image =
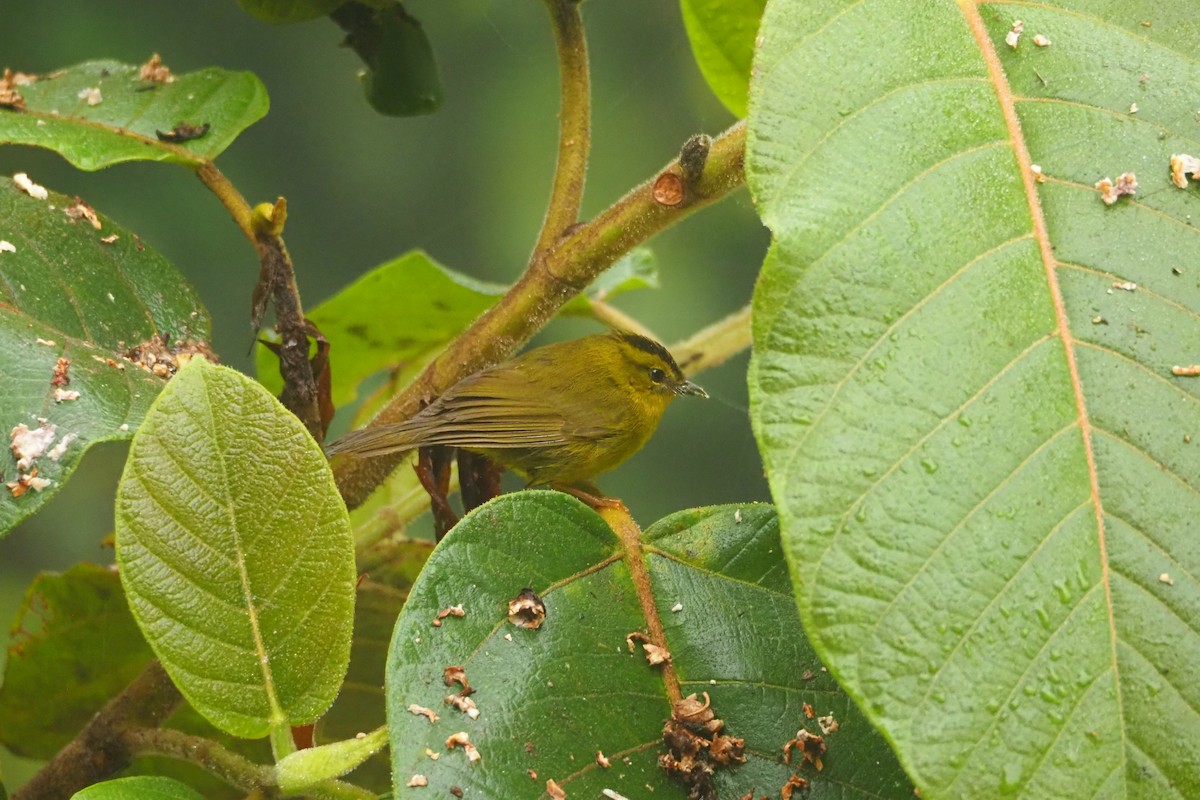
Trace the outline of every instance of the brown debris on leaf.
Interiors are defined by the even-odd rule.
[[[41,456],[52,443],[56,436],[56,426],[42,420],[43,424],[32,430],[22,422],[10,430],[10,448],[17,461],[17,470],[25,471],[29,469],[37,458]]]
[[[207,134],[211,127],[210,122],[197,125],[181,121],[169,131],[155,130],[156,137],[161,141],[167,143],[181,143],[201,138]]]
[[[480,712],[474,700],[461,694],[453,694],[444,697],[444,702],[449,705],[453,706],[473,720],[479,718]]]
[[[663,739],[668,751],[658,757],[659,767],[682,784],[687,789],[689,800],[715,800],[716,796],[713,779],[716,769],[736,763],[745,763],[744,740],[723,734],[724,722],[715,717],[708,694],[704,693],[702,702],[694,693],[674,704],[672,717],[663,727]]]
[[[1172,183],[1181,189],[1186,189],[1188,185],[1188,175],[1193,179],[1200,179],[1200,158],[1187,154],[1173,154],[1169,160]]]
[[[88,106],[97,106],[103,102],[102,92],[99,86],[94,87],[86,87],[80,90],[77,95],[78,98],[85,101]]]
[[[666,648],[653,642],[645,633],[634,631],[626,635],[627,646],[632,654],[635,650],[634,641],[641,642],[647,659],[650,666],[656,666],[670,662],[671,654]]]
[[[129,348],[122,355],[126,360],[139,366],[157,376],[166,378],[173,375],[194,356],[202,356],[214,363],[218,360],[206,342],[191,340],[181,341],[169,346],[166,338],[156,333],[148,340]]]
[[[606,769],[611,766],[611,760],[601,751],[597,751],[596,756],[596,763],[601,767]]]
[[[551,800],[565,800],[567,796],[565,792],[557,782],[552,779],[546,780],[546,793]]]
[[[71,363],[70,359],[63,357],[59,357],[53,370],[50,385],[57,387],[65,386],[70,383],[69,370]]]
[[[102,226],[97,214],[93,208],[81,198],[76,195],[74,205],[64,208],[63,210],[67,217],[73,222],[83,219],[89,222],[95,230],[101,230]]]
[[[443,702],[453,706],[473,720],[478,718],[480,714],[475,702],[470,697],[476,690],[469,685],[464,668],[460,666],[449,666],[444,669],[443,679],[446,686],[457,684],[462,687],[459,693],[445,696]]]
[[[1016,49],[1025,26],[1023,20],[1015,20],[1012,25],[1011,29],[1006,33],[1005,40],[1007,45],[1011,48]]]
[[[31,197],[38,200],[48,200],[48,190],[43,186],[34,182],[25,172],[15,173],[12,177],[13,183],[22,191]]]
[[[428,779],[423,774],[413,774],[405,785],[411,788],[424,787],[428,785]]]
[[[519,628],[538,629],[546,619],[546,607],[543,601],[530,587],[525,587],[514,599],[509,602],[508,611],[508,621]]]
[[[20,80],[24,78],[32,78],[36,80],[36,76],[28,76],[24,73],[15,73],[9,68],[5,68],[0,79],[0,108],[6,108],[18,111],[24,111],[26,107],[25,101],[17,87],[33,82],[33,80]]]
[[[798,749],[802,754],[805,762],[812,763],[818,772],[823,769],[822,757],[826,751],[823,737],[802,729],[797,732],[796,737],[783,745],[784,761],[790,764],[792,749]]]
[[[792,775],[781,789],[781,797],[785,800],[791,800],[796,790],[807,791],[810,785],[809,781],[798,775]]]
[[[38,477],[38,471],[37,467],[33,467],[28,473],[19,475],[17,479],[6,483],[6,486],[10,491],[14,498],[20,498],[30,489],[40,492],[53,483],[50,480]]]
[[[481,760],[481,755],[476,747],[470,742],[468,733],[463,730],[452,735],[446,739],[445,743],[446,749],[452,750],[459,746],[464,750],[469,762],[475,763]]]
[[[147,62],[141,65],[139,69],[138,80],[148,82],[169,84],[175,81],[175,77],[164,63],[158,53],[154,53]]]
[[[1122,196],[1131,196],[1136,193],[1138,186],[1135,174],[1131,172],[1125,172],[1118,176],[1115,182],[1107,177],[1103,178],[1094,185],[1096,189],[1100,191],[1101,198],[1106,205],[1112,205]]]
[[[445,686],[451,686],[457,683],[462,687],[460,694],[465,697],[473,694],[475,690],[469,685],[464,668],[460,666],[446,666],[443,674],[443,678]]]
[[[465,617],[465,611],[462,605],[461,604],[448,607],[439,611],[432,622],[433,627],[442,627],[442,620],[450,616],[459,617]]]
[[[835,732],[839,729],[840,725],[831,712],[827,715],[818,717],[817,721],[823,735],[827,736]]]
[[[410,704],[406,710],[413,715],[426,717],[430,723],[434,723],[438,722],[440,718],[438,714],[431,709],[415,704]]]

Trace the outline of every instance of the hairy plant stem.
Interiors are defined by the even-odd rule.
[[[13,794],[13,800],[54,800],[70,797],[76,792],[119,771],[129,765],[136,752],[126,738],[130,730],[141,727],[158,725],[172,713],[182,701],[182,697],[159,662],[155,660],[128,686],[101,709],[74,739],[65,746],[27,783]]]
[[[590,316],[597,321],[611,328],[633,332],[655,340],[659,339],[650,329],[634,318],[617,308],[601,300],[589,300],[589,307]]]
[[[146,755],[158,755],[191,762],[228,784],[247,791],[259,789],[264,797],[278,796],[278,791],[273,789],[273,770],[271,766],[257,764],[238,754],[228,750],[213,740],[171,729],[155,728],[128,731],[124,736],[125,742],[135,752]]]
[[[275,770],[270,766],[257,764],[209,739],[171,729],[156,728],[130,730],[123,737],[132,751],[144,755],[158,755],[191,762],[228,784],[263,798],[272,798],[282,796],[276,781]],[[333,800],[373,800],[374,793],[341,781],[327,780],[306,788],[305,796]]]
[[[725,318],[697,332],[687,339],[674,345],[670,349],[684,373],[690,376],[707,369],[718,366],[734,355],[750,347],[752,337],[751,324],[751,306],[747,304]]]
[[[555,39],[560,78],[560,129],[555,175],[546,215],[535,248],[535,255],[549,250],[561,235],[577,221],[581,206],[590,147],[590,78],[585,36],[580,10],[581,0],[546,0]]]
[[[663,174],[681,175],[678,159],[671,161],[658,175],[637,187],[594,220],[575,226],[546,253],[536,255],[524,274],[497,303],[456,340],[416,380],[383,408],[370,425],[377,425],[403,421],[417,412],[422,401],[433,398],[467,375],[505,359],[538,330],[570,299],[625,253],[684,216],[725,196],[744,181],[743,160],[746,127],[741,121],[714,139],[702,174],[691,183],[686,198],[678,205],[664,205],[653,198],[653,183]],[[400,453],[375,459],[339,458],[334,463],[335,478],[349,508],[358,506],[407,454]]]

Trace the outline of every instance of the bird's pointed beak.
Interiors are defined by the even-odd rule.
[[[688,395],[695,396],[707,399],[709,397],[706,391],[698,385],[689,381],[684,381],[677,385],[674,392],[679,396]]]

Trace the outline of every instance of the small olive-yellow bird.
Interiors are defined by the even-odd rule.
[[[684,395],[708,397],[704,390],[686,379],[672,356],[661,344],[638,334],[616,331],[536,348],[515,358],[466,377],[406,422],[371,427],[350,433],[327,447],[327,453],[371,457],[433,445],[457,447],[479,453],[525,477],[531,484],[589,488],[592,478],[619,465],[643,446],[655,430],[664,411],[674,398]]]

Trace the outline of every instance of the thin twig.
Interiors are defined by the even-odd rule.
[[[632,332],[657,340],[658,338],[652,331],[636,319],[617,308],[600,300],[589,300],[588,311],[592,318],[611,328]]]
[[[697,332],[687,339],[669,348],[682,369],[689,376],[717,366],[751,345],[751,306],[748,304],[729,316]]]
[[[545,219],[535,247],[535,257],[549,250],[564,232],[577,221],[581,206],[590,147],[590,85],[587,52],[579,0],[546,0],[555,38],[560,78],[560,120],[559,143],[555,174]]]
[[[743,160],[746,128],[741,121],[713,140],[704,170],[680,204],[666,206],[653,198],[653,183],[664,174],[682,174],[678,161],[673,159],[656,177],[646,181],[590,222],[575,226],[550,253],[536,260],[502,298],[446,349],[417,379],[386,405],[370,424],[377,425],[403,421],[419,411],[421,401],[435,397],[462,378],[506,358],[538,330],[570,299],[625,253],[688,214],[725,196],[744,182]],[[374,459],[338,458],[333,465],[336,480],[349,508],[357,507],[407,454],[399,453]]]
[[[256,790],[267,791],[266,797],[277,796],[278,792],[274,787],[274,776],[272,767],[255,763],[237,753],[228,750],[212,739],[165,728],[129,730],[124,737],[126,743],[133,752],[143,755],[158,755],[190,762],[200,767],[215,777],[230,785],[246,791]]]

